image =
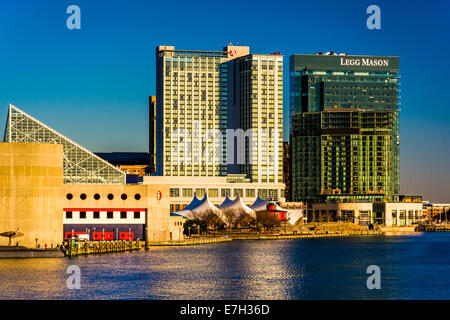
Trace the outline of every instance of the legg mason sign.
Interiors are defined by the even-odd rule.
[[[361,58],[340,58],[340,65],[343,66],[363,66],[388,67],[389,65],[389,60],[387,59],[381,59]]]

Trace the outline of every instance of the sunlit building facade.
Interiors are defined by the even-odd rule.
[[[221,176],[226,175],[226,165],[221,160],[225,155],[225,140],[218,139],[213,133],[217,131],[224,135],[227,127],[227,67],[228,53],[221,51],[195,51],[177,50],[172,46],[158,46],[156,52],[156,174],[167,176]]]
[[[177,50],[172,46],[159,46],[156,50],[156,120],[155,131],[156,175],[177,176],[223,177],[229,174],[244,174],[253,183],[282,183],[283,151],[283,57],[278,54],[250,54],[250,47],[229,45],[221,51],[197,51]]]
[[[283,183],[283,56],[276,54],[250,54],[235,59],[229,62],[229,75],[231,87],[229,91],[228,106],[234,117],[229,113],[230,123],[228,127],[237,130],[241,129],[247,134],[240,151],[243,155],[243,163],[239,163],[239,172],[246,175],[252,182],[265,183]],[[235,123],[231,122],[231,118],[236,118]]]

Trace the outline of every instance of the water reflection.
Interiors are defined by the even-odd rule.
[[[155,248],[147,252],[137,252],[87,256],[70,259],[34,259],[0,260],[0,299],[415,299],[450,299],[450,280],[447,274],[450,263],[450,233],[430,233],[401,236],[385,236],[267,241],[234,241],[230,243],[199,246],[164,248]],[[372,264],[379,265],[382,271],[382,290],[368,290],[366,286],[366,267]],[[68,290],[66,286],[66,268],[73,263],[81,268],[81,290]]]

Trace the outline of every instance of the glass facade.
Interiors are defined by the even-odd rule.
[[[293,196],[294,201],[336,201],[343,198],[347,201],[382,200],[392,200],[394,195],[399,193],[399,148],[398,57],[382,57],[335,55],[293,55],[290,60],[290,104],[291,120]]]
[[[8,113],[7,125],[5,131],[4,142],[27,143],[42,143],[59,144],[63,145],[64,158],[63,173],[63,181],[67,184],[126,184],[126,174],[122,171],[54,130],[24,112],[16,107],[10,105]]]

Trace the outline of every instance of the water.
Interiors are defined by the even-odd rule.
[[[229,243],[183,247],[155,248],[148,251],[85,256],[72,259],[30,259],[0,260],[0,299],[450,299],[450,233],[418,233],[406,235],[264,241],[233,241]],[[381,290],[368,290],[366,286],[366,267],[374,264],[381,268]],[[66,286],[67,267],[74,264],[81,268],[81,290],[68,290]]]

